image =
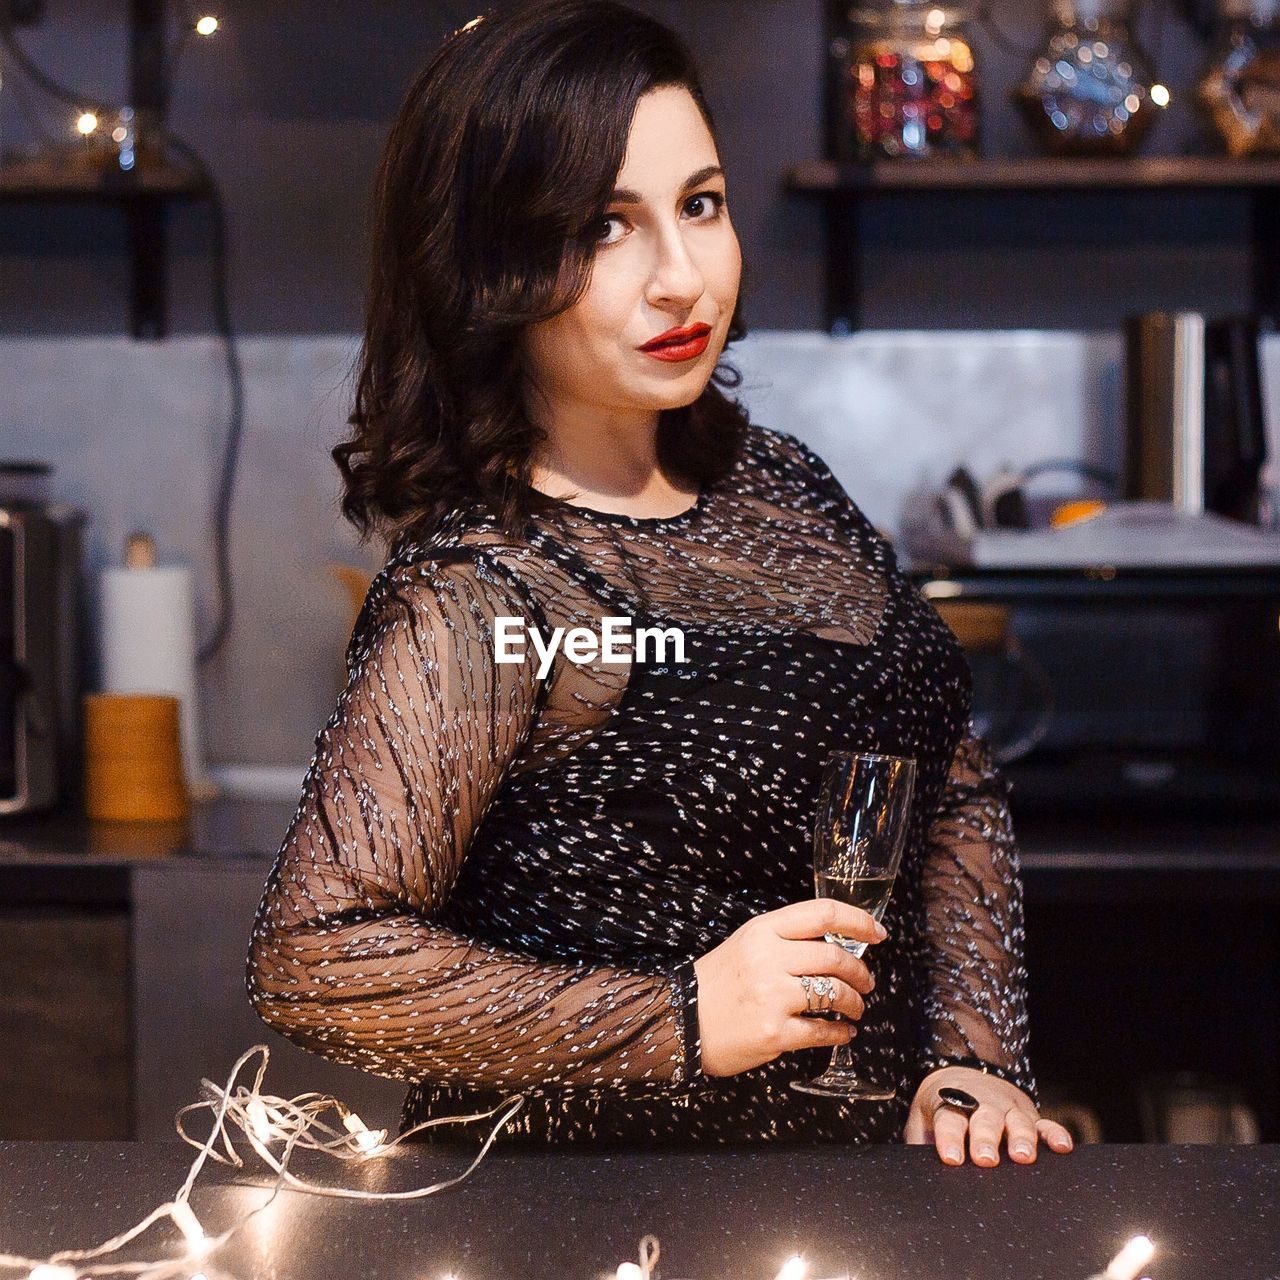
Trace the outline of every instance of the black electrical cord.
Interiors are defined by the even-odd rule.
[[[1077,459],[1045,459],[1020,470],[1020,477],[1023,482],[1043,473],[1058,471],[1066,471],[1078,473],[1106,487],[1114,493],[1118,491],[1119,479],[1116,473],[1102,467]]]
[[[219,608],[212,636],[198,649],[197,660],[203,665],[219,652],[231,630],[234,612],[234,602],[229,549],[232,504],[244,423],[244,396],[243,373],[230,312],[228,236],[225,207],[220,188],[206,163],[195,149],[173,132],[166,131],[165,144],[187,160],[205,185],[212,213],[213,308],[215,325],[223,340],[231,402],[231,414],[215,503],[214,536]]]
[[[65,87],[44,72],[29,56],[16,39],[10,10],[7,4],[0,3],[0,40],[20,70],[40,88],[51,96],[82,110],[89,109],[99,113],[106,112],[107,106],[88,95],[81,94]]]
[[[36,109],[26,98],[22,81],[11,76],[5,83],[5,87],[20,113],[34,133],[38,135],[43,144],[53,146],[57,141],[46,120],[42,119]],[[4,48],[3,41],[0,41],[0,48]]]
[[[1028,58],[1035,56],[1038,50],[1031,47],[1024,47],[1008,36],[996,22],[991,12],[991,5],[988,0],[981,0],[976,9],[976,21],[987,33],[993,42],[1002,52],[1019,55]]]
[[[234,614],[233,584],[229,566],[230,519],[244,419],[243,373],[230,312],[227,220],[221,190],[207,164],[194,148],[166,128],[162,138],[163,146],[182,155],[201,180],[213,212],[213,239],[212,248],[214,321],[224,345],[232,408],[216,500],[214,523],[218,610],[212,636],[197,651],[197,662],[204,665],[220,651],[231,630]],[[8,51],[16,66],[44,92],[72,106],[104,114],[110,109],[104,104],[64,86],[45,73],[27,54],[15,37],[8,7],[0,2],[0,43]],[[185,42],[183,38],[166,60],[165,95],[172,84],[172,70]]]

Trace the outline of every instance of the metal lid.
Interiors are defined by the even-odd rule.
[[[1053,0],[1051,7],[1052,13],[1056,20],[1065,25],[1102,19],[1127,20],[1132,17],[1132,0]]]
[[[45,480],[53,471],[52,465],[46,462],[31,460],[0,460],[0,501],[18,504],[37,504],[45,499]]]
[[[936,24],[942,28],[958,25],[972,20],[975,12],[974,6],[963,4],[940,4],[930,0],[864,0],[851,6],[847,12],[847,22],[857,26],[872,27],[901,22],[908,18],[923,21],[927,15],[937,14]]]
[[[1280,0],[1217,0],[1217,12],[1220,19],[1227,20],[1251,20],[1260,24],[1269,24],[1280,18]]]

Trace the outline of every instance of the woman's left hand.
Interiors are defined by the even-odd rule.
[[[1023,1164],[1035,1162],[1038,1138],[1043,1137],[1050,1149],[1064,1154],[1073,1148],[1072,1136],[1062,1125],[1040,1117],[1034,1102],[1025,1092],[1001,1078],[968,1067],[948,1065],[924,1077],[913,1099],[903,1134],[905,1144],[934,1143],[944,1163],[960,1166],[965,1160],[966,1135],[973,1164],[990,1167],[998,1164],[1001,1139],[1006,1139],[1011,1160]],[[939,1089],[949,1085],[965,1090],[979,1100],[980,1106],[970,1117],[950,1106],[937,1110]]]

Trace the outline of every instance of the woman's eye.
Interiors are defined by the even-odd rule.
[[[721,193],[714,191],[705,191],[690,197],[689,204],[701,201],[710,202],[713,212],[711,216],[701,219],[707,221],[714,221],[726,204],[726,197]]]
[[[686,208],[697,203],[709,204],[712,210],[710,214],[695,218],[696,221],[713,222],[718,218],[726,203],[726,197],[722,193],[714,191],[705,191],[690,197],[686,202]],[[604,216],[600,224],[600,234],[597,238],[598,243],[606,245],[618,242],[616,238],[609,238],[609,223],[625,223],[626,219],[622,215],[610,214]]]
[[[602,220],[601,225],[601,234],[597,239],[603,243],[613,243],[607,239],[608,229],[608,223],[624,221],[619,215],[606,215]]]

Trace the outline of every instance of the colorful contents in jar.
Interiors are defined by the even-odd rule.
[[[1014,96],[1037,139],[1052,153],[1068,155],[1100,155],[1129,153],[1139,145],[1153,123],[1158,109],[1158,95],[1153,92],[1155,75],[1127,23],[1103,18],[1061,25],[1050,32],[1046,48],[1034,58]]]
[[[1231,155],[1280,154],[1280,17],[1265,27],[1243,22],[1234,25],[1224,46],[1220,48],[1199,82],[1197,100],[1206,111]]]
[[[859,159],[908,156],[973,155],[977,153],[978,126],[976,74],[971,50],[967,42],[951,36],[905,44],[886,40],[853,44],[849,54],[847,88],[849,118]]]

